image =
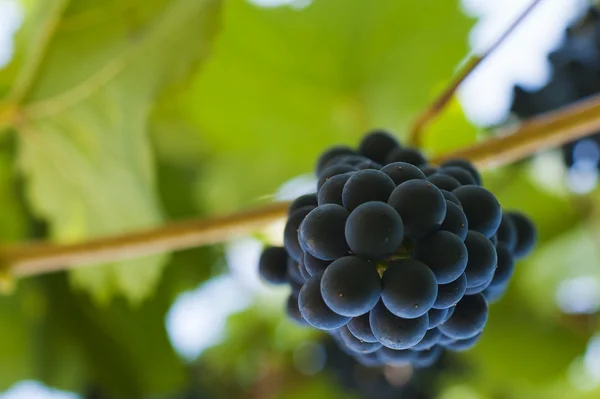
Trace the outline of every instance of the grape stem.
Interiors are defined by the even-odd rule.
[[[425,127],[437,117],[442,112],[464,80],[486,59],[500,47],[510,35],[521,23],[536,7],[543,0],[534,0],[488,49],[483,55],[474,55],[469,56],[463,67],[447,86],[421,114],[417,118],[414,122],[409,131],[408,143],[412,145],[418,147],[422,145],[422,135]]]
[[[151,229],[122,235],[99,238],[73,244],[41,243],[26,243],[0,248],[0,267],[4,275],[29,276],[69,269],[81,266],[116,261],[221,242],[256,231],[273,222],[283,219],[286,215],[288,203],[280,202],[256,209],[217,217],[176,222]],[[458,151],[433,158],[431,162],[437,164],[452,158],[466,158],[481,168],[498,167],[527,157],[538,151],[560,146],[569,142],[600,131],[600,94],[553,112],[541,115],[524,122],[511,131],[506,131],[493,138]]]

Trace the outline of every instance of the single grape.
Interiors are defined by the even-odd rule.
[[[402,184],[403,182],[415,179],[422,180],[426,180],[426,177],[420,169],[413,165],[408,163],[402,162],[395,162],[387,165],[382,168],[381,167],[381,171],[390,177],[394,182],[396,186]]]
[[[490,192],[482,187],[474,185],[462,186],[453,191],[463,206],[463,210],[468,220],[470,229],[480,232],[488,238],[495,234],[500,224],[502,216],[502,209],[495,196]]]
[[[427,161],[420,151],[412,148],[396,148],[389,153],[384,163],[388,164],[396,162],[405,162],[417,166],[425,165]]]
[[[259,262],[259,275],[266,281],[273,284],[284,284],[288,282],[287,269],[287,262],[288,256],[286,250],[282,247],[267,247],[262,253]]]
[[[343,205],[342,198],[342,193],[344,186],[348,180],[352,175],[352,173],[345,173],[333,176],[326,181],[320,189],[318,193],[318,205],[332,204]]]
[[[354,317],[359,316],[371,310],[379,300],[381,293],[381,280],[375,265],[357,257],[353,256],[347,256],[338,259],[329,265],[323,275],[321,283],[321,290],[322,296],[326,304],[334,311],[339,314],[350,317]]]
[[[286,308],[286,312],[289,318],[291,319],[297,324],[304,326],[308,325],[308,324],[301,315],[298,304],[298,297],[292,293],[288,298]]]
[[[431,329],[431,327],[421,341],[411,348],[411,349],[416,351],[427,350],[438,344],[439,339],[441,335],[441,333],[437,328]]]
[[[370,314],[366,313],[362,315],[352,318],[347,325],[348,328],[353,335],[360,340],[366,342],[378,342],[377,338],[374,336],[369,323],[369,315]]]
[[[404,366],[409,364],[417,357],[417,352],[408,349],[404,350],[396,350],[388,348],[384,346],[376,352],[378,359],[385,364],[393,366]]]
[[[514,253],[517,259],[521,259],[529,254],[532,250],[537,239],[537,233],[534,225],[530,219],[521,213],[515,212],[510,212],[509,214],[516,228],[517,234],[517,241]]]
[[[444,174],[438,172],[432,175],[427,177],[428,181],[436,185],[439,189],[449,191],[453,191],[461,186],[460,182],[451,176]]]
[[[480,293],[475,295],[466,296],[457,304],[453,316],[438,327],[443,334],[458,340],[470,338],[481,332],[487,321],[488,315],[488,305],[485,297]]]
[[[300,226],[300,234],[299,232],[300,243],[303,249],[315,257],[324,260],[334,260],[347,254],[349,250],[348,244],[345,237],[345,227],[349,214],[347,210],[341,206],[334,204],[325,204],[314,209],[308,214]]]
[[[317,187],[317,191],[320,191],[322,187],[328,180],[334,176],[351,172],[357,171],[357,167],[347,164],[343,163],[341,164],[335,164],[324,169],[320,175],[318,180]]]
[[[495,286],[498,285],[507,285],[511,278],[513,274],[515,266],[515,261],[514,257],[511,252],[506,245],[502,243],[498,243],[496,247],[497,255],[498,259],[497,264],[491,284]]]
[[[475,287],[490,281],[493,276],[497,263],[497,254],[496,249],[490,241],[485,236],[478,232],[469,230],[465,242],[468,253],[468,260],[465,273],[467,278],[467,287]]]
[[[515,225],[509,213],[503,213],[500,225],[497,232],[497,241],[505,245],[510,252],[514,252],[517,244],[517,230]]]
[[[429,327],[428,327],[430,330],[437,327],[438,326],[447,319],[448,312],[449,312],[448,308],[444,309],[439,309],[431,308],[428,313],[429,321]]]
[[[328,307],[321,296],[321,275],[314,275],[304,285],[300,291],[298,299],[298,305],[302,316],[309,325],[321,330],[335,330],[347,324],[350,318],[337,314]]]
[[[425,368],[433,366],[437,361],[440,357],[442,353],[442,348],[438,346],[433,347],[425,350],[417,351],[417,355],[413,362],[413,366],[418,369],[419,368]]]
[[[430,165],[420,165],[419,168],[423,173],[426,177],[428,177],[436,173],[437,173],[438,169],[436,166]]]
[[[392,192],[396,187],[391,178],[381,171],[367,169],[359,171],[349,178],[343,189],[342,195],[342,199],[344,207],[351,211],[362,204],[371,201],[376,201],[387,202]]]
[[[383,202],[367,202],[360,205],[352,211],[345,225],[345,237],[351,251],[355,254],[365,258],[379,260],[394,254],[403,241],[404,231],[402,220],[394,208]]]
[[[297,262],[301,259],[303,252],[299,242],[298,232],[301,224],[308,214],[315,208],[311,206],[305,206],[293,212],[289,217],[284,230],[284,246],[289,256]]]
[[[404,226],[404,232],[407,237],[413,239],[418,239],[426,236],[437,230],[445,219],[446,211],[446,200],[438,188],[430,182],[423,180],[409,180],[396,187],[389,198],[388,203],[398,212],[402,219]]]
[[[313,256],[309,252],[304,252],[303,256],[303,260],[304,266],[307,272],[312,276],[318,274],[323,273],[327,267],[332,261],[328,261],[319,259]]]
[[[463,297],[465,293],[467,286],[467,281],[466,274],[463,273],[458,279],[450,283],[438,285],[438,295],[434,304],[432,308],[439,309],[446,309],[452,307],[460,301]]]
[[[358,153],[369,158],[374,161],[381,164],[385,162],[389,153],[393,150],[400,147],[399,142],[388,132],[381,130],[377,130],[365,135],[361,142],[358,149]]]
[[[431,235],[416,241],[413,253],[414,258],[422,262],[429,267],[434,274],[438,284],[446,284],[454,281],[462,275],[467,266],[468,257],[467,248],[460,237],[448,231],[440,230]]]
[[[436,300],[438,292],[437,282],[434,274],[427,265],[417,260],[411,259],[404,259],[390,262],[382,278],[383,289],[381,293],[382,301],[391,313],[399,317],[410,319],[417,318],[428,312]]]
[[[343,146],[335,146],[328,149],[322,153],[318,160],[316,168],[316,174],[320,175],[323,170],[326,166],[326,164],[334,158],[343,155],[354,155],[355,151],[349,147]]]
[[[400,318],[391,313],[382,302],[379,302],[370,313],[370,323],[373,333],[380,343],[389,348],[399,350],[408,349],[415,345],[425,336],[428,326],[428,315],[425,314],[420,317],[412,319],[406,319]]]
[[[358,353],[372,353],[383,347],[379,342],[368,342],[362,341],[355,337],[345,325],[344,327],[340,328],[340,333],[339,335],[343,343],[352,351]]]
[[[463,352],[468,350],[475,346],[478,341],[479,341],[481,337],[481,332],[473,337],[465,339],[452,341],[444,345],[447,349],[457,352]]]
[[[446,216],[443,222],[440,227],[440,230],[447,231],[456,235],[463,241],[465,240],[469,229],[468,221],[466,216],[460,207],[453,202],[447,200],[446,207],[447,205]]]
[[[308,206],[316,207],[318,205],[317,196],[316,192],[315,193],[302,195],[295,199],[290,205],[288,209],[288,216],[295,212],[297,210],[303,207]]]
[[[468,161],[464,159],[452,159],[442,163],[441,167],[448,167],[453,166],[462,168],[468,171],[475,180],[475,184],[480,185],[482,184],[481,176],[473,164]]]
[[[477,185],[477,181],[469,171],[462,167],[452,166],[446,166],[441,168],[440,169],[440,173],[451,176],[455,179],[462,185]]]
[[[449,191],[445,190],[441,189],[443,190],[440,190],[446,200],[452,202],[458,206],[462,211],[462,205],[458,199],[454,194]]]

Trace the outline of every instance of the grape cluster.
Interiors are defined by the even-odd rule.
[[[548,58],[552,69],[552,75],[546,85],[535,91],[527,91],[517,85],[514,89],[513,100],[511,107],[512,114],[524,119],[565,106],[600,92],[600,11],[595,8],[590,8],[585,16],[567,29],[561,46],[551,53]],[[597,170],[600,166],[600,132],[589,137],[568,144],[562,147],[565,164],[573,173]]]
[[[284,232],[284,247],[265,248],[258,269],[265,280],[278,284],[291,284],[292,291],[287,303],[287,313],[296,321],[329,332],[342,347],[366,365],[409,364],[425,367],[432,364],[444,348],[460,351],[470,348],[479,338],[488,318],[488,301],[496,301],[507,288],[516,260],[528,255],[535,243],[536,232],[530,220],[518,212],[503,212],[495,196],[484,188],[478,171],[466,160],[448,160],[438,167],[429,164],[418,150],[404,147],[385,131],[375,131],[365,136],[357,150],[341,146],[330,148],[322,154],[317,163],[318,191],[301,197],[292,202]]]

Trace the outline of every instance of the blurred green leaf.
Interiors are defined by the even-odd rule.
[[[467,52],[467,33],[472,23],[460,12],[457,1],[439,2],[434,11],[425,2],[386,0],[371,2],[356,0],[316,1],[301,10],[288,7],[260,8],[242,0],[231,0],[226,6],[222,33],[218,39],[214,55],[197,77],[187,99],[182,104],[187,117],[198,125],[211,157],[203,189],[211,207],[220,209],[244,206],[262,196],[272,194],[277,186],[293,176],[311,171],[318,153],[331,143],[347,143],[356,146],[360,135],[367,129],[382,127],[394,129],[402,136],[408,124],[432,97],[433,88],[452,77],[454,67]]]
[[[143,2],[129,2],[96,0],[92,1],[72,1],[61,17],[38,70],[32,76],[21,106],[25,122],[19,127],[20,149],[20,165],[28,180],[27,192],[30,203],[38,215],[49,221],[53,237],[64,242],[87,237],[118,233],[161,224],[162,212],[156,193],[153,155],[147,135],[149,114],[155,102],[167,86],[186,78],[209,51],[219,12],[219,1],[156,0]],[[71,280],[78,287],[90,291],[97,300],[105,302],[114,294],[126,295],[132,302],[139,302],[150,294],[160,276],[166,254],[112,264],[102,267],[79,269],[71,272]]]
[[[510,381],[510,389],[541,387],[549,385],[566,374],[571,362],[583,353],[587,342],[586,337],[578,336],[553,320],[541,317],[531,308],[523,306],[525,300],[512,290],[511,294],[495,305],[491,306],[488,324],[480,342],[475,348],[466,353],[466,357],[475,362],[476,371],[472,378],[483,379],[488,386],[501,387],[504,382]],[[527,296],[527,291],[520,295]]]

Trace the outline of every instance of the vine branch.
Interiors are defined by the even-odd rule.
[[[499,47],[521,23],[535,8],[543,0],[533,0],[532,2],[494,43],[488,49],[483,55],[471,55],[456,76],[452,79],[448,85],[434,100],[417,118],[409,130],[409,143],[417,147],[421,145],[422,133],[424,129],[436,116],[440,114],[448,103],[452,98],[456,91],[466,78],[471,75],[473,71]]]
[[[224,216],[172,223],[152,229],[116,236],[94,239],[74,244],[30,243],[0,248],[0,264],[4,271],[16,276],[28,276],[58,271],[91,264],[117,261],[130,258],[222,242],[233,237],[256,231],[267,224],[285,218],[288,203],[280,202],[265,207]],[[433,158],[432,163],[440,163],[447,159],[458,157],[468,159],[481,168],[495,167],[507,164],[529,156],[536,152],[558,146],[577,139],[600,131],[600,94],[559,110],[536,117],[522,123],[513,129],[502,132],[496,137],[461,150]]]

